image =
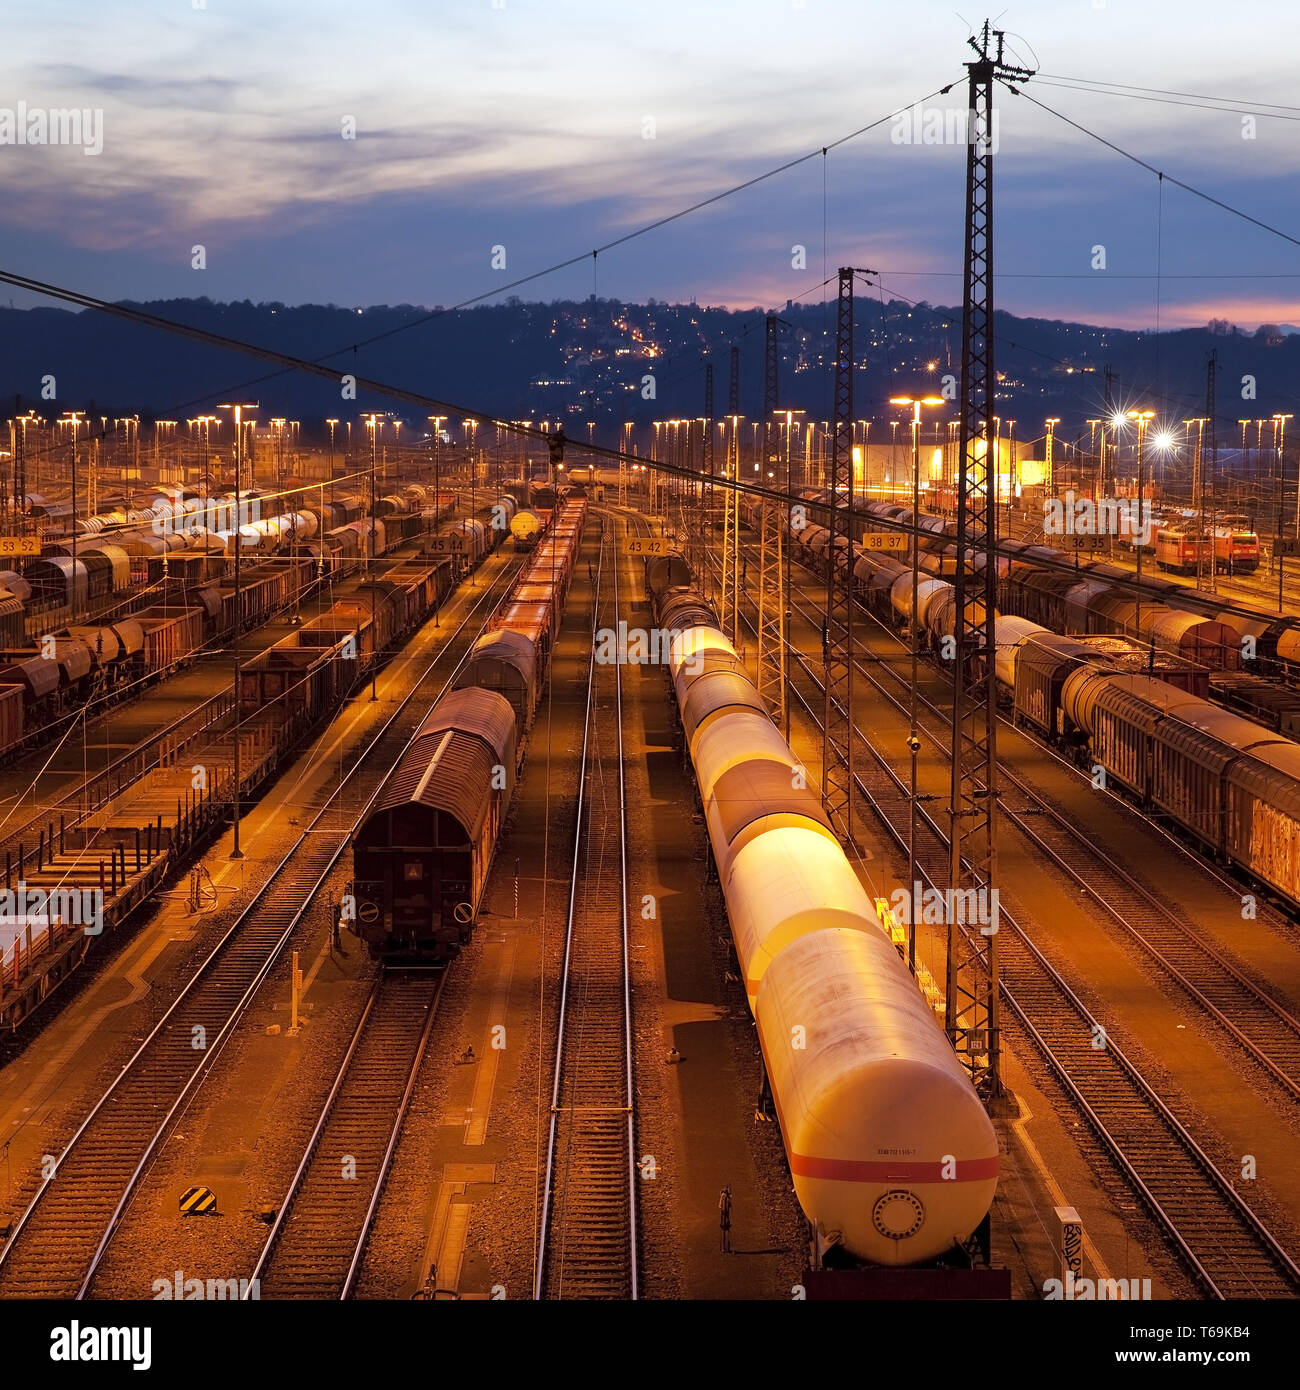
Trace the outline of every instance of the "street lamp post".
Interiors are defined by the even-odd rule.
[[[916,906],[918,899],[916,872],[916,833],[918,790],[918,757],[920,745],[917,716],[919,652],[917,614],[919,594],[919,519],[920,515],[919,440],[922,407],[943,405],[943,398],[929,396],[920,398],[904,397],[891,398],[890,404],[912,406],[913,415],[911,424],[913,477],[912,542],[912,595],[909,625],[911,668],[910,723],[908,742],[910,757],[910,779],[908,857],[909,870],[908,889],[908,951],[909,969],[916,974]],[[964,556],[958,555],[957,564],[964,564]]]
[[[233,849],[230,857],[235,860],[243,858],[240,846],[241,791],[240,731],[242,722],[241,675],[241,636],[242,632],[241,577],[242,524],[241,482],[243,438],[242,421],[243,411],[257,409],[257,405],[240,403],[217,407],[233,411],[235,432],[234,467],[235,489],[235,525],[234,530],[235,556],[234,572],[235,594],[235,625],[233,637],[233,680],[235,720],[233,734]]]
[[[1055,465],[1054,454],[1055,428],[1060,422],[1060,417],[1049,417],[1046,421],[1045,462],[1045,475],[1046,495],[1050,498],[1056,496],[1055,479]]]
[[[1275,413],[1272,418],[1275,426],[1275,441],[1277,464],[1278,492],[1276,531],[1277,536],[1278,604],[1279,612],[1283,612],[1283,597],[1285,558],[1283,548],[1284,507],[1285,497],[1284,468],[1284,439],[1286,422],[1294,416],[1290,414]],[[1297,536],[1300,537],[1300,477],[1297,479]]]
[[[1131,523],[1136,559],[1137,586],[1134,623],[1140,641],[1141,638],[1141,595],[1143,539],[1146,529],[1144,502],[1144,442],[1147,425],[1154,417],[1155,411],[1129,410],[1126,415],[1137,422],[1136,460],[1137,470],[1137,504],[1136,517]]]
[[[77,574],[77,452],[79,418],[84,412],[68,411],[64,418],[70,423],[72,431],[71,472],[71,541],[72,563],[71,622],[76,623],[79,617]]]
[[[371,702],[377,701],[377,665],[378,657],[376,587],[375,562],[377,550],[376,470],[378,443],[378,416],[372,413],[368,418],[371,437],[370,498],[370,521],[371,527],[369,540],[368,577],[371,596],[371,628],[373,648],[371,654]]]

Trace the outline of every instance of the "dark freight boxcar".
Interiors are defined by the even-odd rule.
[[[515,761],[515,718],[508,701],[493,691],[464,689],[449,694],[432,711],[381,790],[354,841],[354,893],[357,899],[358,931],[374,954],[394,953],[444,959],[453,954],[470,935],[513,784]]]

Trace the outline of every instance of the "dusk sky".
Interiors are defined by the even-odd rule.
[[[6,268],[110,298],[208,297],[348,304],[460,302],[573,255],[842,136],[957,80],[936,109],[964,107],[965,35],[984,13],[923,0],[886,4],[831,0],[375,0],[364,3],[198,0],[117,4],[49,0],[4,8],[0,110],[71,107],[102,110],[102,153],[0,142],[0,236]],[[1032,94],[1158,167],[1292,234],[1300,234],[1300,106],[1265,115],[1259,104],[1293,101],[1300,9],[1274,0],[1056,0],[1010,6],[998,18],[1020,56],[1042,68]],[[998,306],[1015,312],[1145,328],[1158,322],[1166,329],[1224,316],[1242,325],[1300,321],[1300,249],[1165,184],[1160,221],[1157,179],[1024,101],[998,91],[997,230]],[[516,290],[525,300],[602,295],[752,306],[823,296],[818,284],[842,262],[881,270],[886,291],[938,303],[960,301],[964,146],[899,144],[902,123],[887,119],[875,130],[792,171],[598,258]],[[1224,110],[1061,89],[1056,76],[1224,98]],[[794,245],[806,246],[806,269],[791,268]],[[1106,247],[1106,270],[1091,269],[1095,245]],[[1253,138],[1242,138],[1245,112],[1258,113]],[[505,270],[492,269],[492,247],[505,247]],[[206,269],[190,268],[196,245],[205,247]]]

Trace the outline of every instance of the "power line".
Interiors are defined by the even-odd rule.
[[[1068,82],[1045,80],[1036,74],[1034,84],[1098,95],[1118,97],[1168,105],[1212,111],[1224,114],[1242,114],[1289,121],[1300,121],[1300,115],[1289,115],[1282,112],[1231,104],[1210,104],[1216,99],[1202,100],[1187,100],[1151,95],[1138,91],[1109,90],[1101,86],[1079,86]]]
[[[1300,246],[1300,239],[1279,229],[1208,193],[1159,169],[1061,112],[1036,99],[1027,92],[1011,83],[1005,83],[1011,94],[1021,97],[1150,173],[1219,208],[1285,240],[1293,245]]]
[[[502,285],[481,292],[449,306],[438,308],[408,322],[323,354],[312,361],[322,364],[350,352],[354,355],[361,349],[512,291],[522,286],[591,260],[594,264],[599,255],[621,246],[800,166],[866,134],[896,117],[897,109],[836,139],[670,214],[656,219],[590,250],[578,253]],[[241,382],[173,407],[178,410],[208,401],[213,395],[225,396],[251,389],[284,374],[284,369]],[[946,91],[947,87],[936,89],[901,109],[921,105]]]
[[[1111,81],[1102,82],[1092,79],[1054,74],[1036,73],[1034,81],[1039,81],[1046,78],[1054,82],[1068,82],[1080,84],[1085,88],[1113,88],[1131,92],[1188,98],[1199,101],[1222,102],[1236,106],[1253,106],[1300,114],[1300,106],[1253,101],[1238,102],[1234,99],[1217,97],[1168,89],[1160,89]]]

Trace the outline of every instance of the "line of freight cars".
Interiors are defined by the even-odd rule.
[[[1173,654],[1136,649],[1117,636],[1064,636],[1023,616],[995,615],[995,678],[1000,697],[1011,706],[1013,720],[1066,751],[1094,774],[1098,768],[1145,810],[1177,825],[1199,846],[1221,862],[1236,867],[1300,911],[1300,745],[1274,729],[1208,700],[1212,673]],[[896,560],[864,553],[854,564],[861,598],[877,615],[906,625],[912,612],[912,571]],[[916,628],[933,650],[955,632],[955,591],[945,580],[927,576],[917,585]]]
[[[1187,639],[1202,653],[1196,659],[1214,669],[1236,670],[1242,665],[1244,650],[1252,650],[1260,673],[1300,677],[1300,618],[1277,614],[1236,599],[1229,599],[1147,573],[1140,582],[1132,570],[1051,547],[1007,538],[998,541],[999,604],[1007,613],[1018,613],[1059,631],[1116,632],[1150,642],[1154,626],[1156,645]],[[935,574],[951,574],[956,563],[955,521],[922,512],[918,521],[923,567]],[[912,525],[912,509],[891,503],[868,502],[858,510],[866,517],[906,528]],[[799,494],[806,502],[810,523],[823,528],[828,520],[826,490],[804,489]],[[970,563],[981,571],[986,557],[977,535]],[[752,518],[759,503],[746,503],[744,512]]]
[[[837,1246],[856,1259],[887,1266],[918,1264],[941,1258],[971,1235],[991,1206],[998,1175],[998,1143],[992,1124],[947,1039],[872,907],[793,751],[771,721],[732,643],[719,631],[715,611],[696,589],[680,556],[650,561],[646,582],[657,627],[670,634],[668,671],[769,1079],[798,1200],[824,1246]]]
[[[375,957],[441,962],[452,958],[473,932],[498,839],[510,807],[527,740],[545,688],[551,654],[586,521],[586,500],[570,500],[561,506],[515,580],[512,589],[456,674],[453,689],[432,708],[403,756],[384,783],[353,841],[353,893],[357,906],[356,929]]]
[[[1124,636],[1209,669],[1211,695],[1278,733],[1300,730],[1300,711],[1295,700],[1277,696],[1279,674],[1289,684],[1300,678],[1300,618],[1282,617],[1235,602],[1230,611],[1224,600],[1167,580],[1145,576],[1139,591],[1133,571],[1101,562],[1078,564],[1062,551],[1005,540],[998,561],[1000,610],[1025,617],[1057,632]],[[952,575],[957,552],[949,539],[949,520],[922,514],[921,567],[930,576]],[[824,526],[814,519],[796,537],[824,575],[830,537]],[[855,587],[861,596],[886,581],[865,552],[854,555]],[[868,516],[910,527],[911,509],[869,502],[864,509]],[[825,517],[824,493],[810,494],[809,517]],[[983,570],[986,553],[976,550],[970,560],[976,571]],[[756,526],[756,506],[750,503],[745,511]]]
[[[368,553],[371,525],[369,518],[342,522],[316,546],[304,539],[296,555],[273,558],[258,552],[243,571],[236,593],[232,564],[223,551],[177,554],[186,537],[175,533],[116,535],[112,541],[79,541],[77,559],[52,552],[28,565],[24,576],[0,573],[0,633],[0,758],[19,752],[53,722],[91,697],[163,678],[204,651],[222,647],[236,632],[257,628],[324,579],[339,580],[357,569]],[[131,590],[133,579],[158,589],[160,601],[108,622],[58,626],[35,646],[27,637],[27,613],[71,612],[89,602]],[[390,513],[373,527],[378,555],[404,544],[453,510],[456,498],[444,494],[429,508]],[[360,499],[346,499],[310,515],[335,520],[361,509]],[[72,595],[81,596],[79,605],[67,603]],[[288,526],[279,533],[287,546]]]
[[[239,720],[244,735],[252,734],[255,745],[274,750],[274,757],[257,762],[259,783],[284,761],[370,673],[370,669],[407,640],[456,587],[456,566],[446,557],[421,557],[399,562],[387,568],[382,579],[351,581],[329,612],[303,624],[278,644],[250,659],[241,669]],[[159,840],[168,855],[182,855],[170,861],[168,872],[174,871],[196,840],[178,833]],[[228,742],[230,730],[215,729],[212,736],[216,743]],[[505,533],[498,530],[480,559],[497,547]],[[9,1014],[11,1026],[27,1015],[25,1011]],[[33,942],[29,936],[25,952],[30,957]]]
[[[171,498],[161,495],[150,509],[93,516],[79,522],[74,566],[71,539],[64,537],[46,542],[41,559],[30,563],[25,571],[33,603],[77,608],[128,590],[136,584],[191,578],[197,583],[233,558],[237,533],[241,558],[260,558],[287,553],[314,558],[323,577],[365,555],[370,531],[369,507],[361,496],[350,496],[279,512],[279,500],[246,493],[242,498],[243,514],[260,518],[237,525],[233,494],[210,497],[193,493]],[[381,554],[424,530],[433,519],[452,512],[456,497],[409,485],[405,494],[378,498],[375,505],[377,552]],[[209,527],[197,518],[218,523]]]

